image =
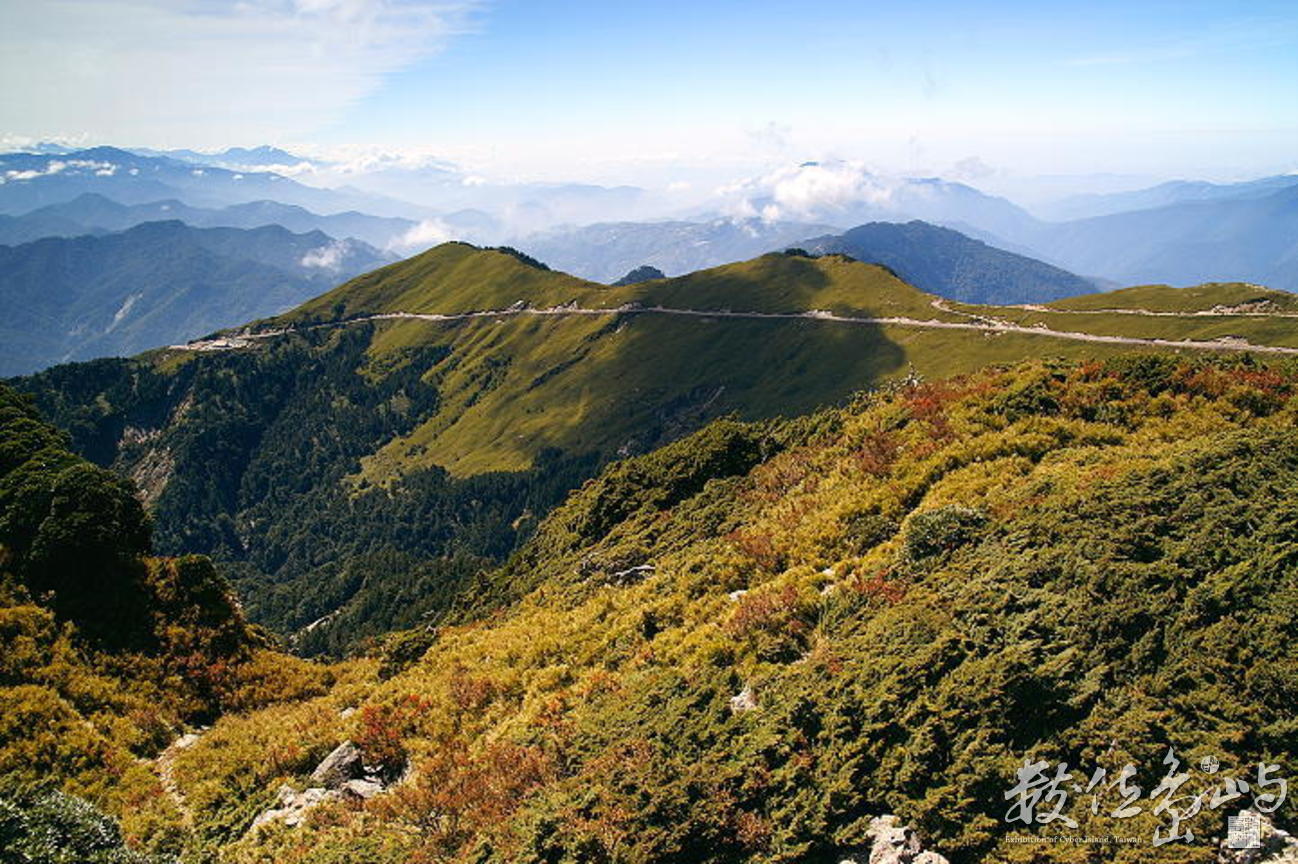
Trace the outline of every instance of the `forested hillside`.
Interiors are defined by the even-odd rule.
[[[268,649],[269,639],[246,624],[228,584],[205,558],[152,558],[149,521],[129,482],[70,453],[66,436],[41,421],[29,401],[0,386],[0,705],[0,858],[19,861],[135,862],[123,848],[118,826],[97,807],[120,817],[128,833],[152,849],[179,851],[186,841],[177,807],[148,763],[188,725],[210,722],[224,711],[251,709],[288,696],[297,699],[322,691],[331,674]]]
[[[376,678],[355,680],[313,700],[224,719],[174,758],[174,778],[191,803],[195,841],[221,844],[223,862],[418,861],[841,861],[867,847],[872,817],[895,812],[952,862],[1214,862],[1224,820],[1249,798],[1193,817],[1194,841],[1151,845],[1170,820],[1151,800],[1169,746],[1190,766],[1211,754],[1228,774],[1251,775],[1260,759],[1287,767],[1298,755],[1288,718],[1298,681],[1292,627],[1298,541],[1295,369],[1243,358],[1194,361],[1156,354],[1077,364],[1032,362],[943,381],[909,381],[802,419],[746,424],[721,420],[666,448],[610,467],[553,513],[508,565],[482,578],[451,623],[390,640]],[[1011,826],[1004,796],[1026,756],[1083,767],[1137,765],[1140,813],[1119,826],[1139,844],[1096,846],[1047,843],[1056,826]],[[250,829],[253,814],[274,807],[274,789],[318,786],[306,776],[321,754],[351,739],[367,762],[406,780],[363,801],[325,800],[291,825],[275,816]],[[1068,799],[1077,834],[1107,834],[1121,794],[1107,786],[1096,816],[1086,795]]]

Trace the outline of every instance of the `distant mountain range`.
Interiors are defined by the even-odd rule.
[[[996,248],[952,230],[916,220],[908,223],[868,223],[839,235],[814,238],[798,245],[815,254],[843,253],[862,261],[882,264],[919,289],[947,298],[966,302],[996,304],[1039,303],[1098,291],[1094,282],[1040,261]]]
[[[159,156],[197,164],[217,166],[238,170],[251,167],[272,168],[280,168],[290,166],[319,164],[314,160],[293,154],[274,146],[262,145],[250,148],[240,147],[231,147],[217,152],[201,152],[188,149],[156,150],[145,148],[129,148],[131,152],[145,156]]]
[[[301,207],[322,215],[353,211],[420,222],[424,248],[452,238],[498,243],[510,234],[524,233],[563,223],[580,224],[609,216],[636,217],[644,214],[643,190],[630,186],[607,187],[576,183],[493,183],[437,164],[408,166],[383,160],[359,167],[311,161],[313,186],[274,172],[308,162],[277,148],[234,148],[211,155],[187,150],[171,151],[131,150],[105,146],[78,150],[0,154],[0,214],[18,215],[52,205],[67,203],[91,192],[127,206],[178,201],[192,207],[209,209],[265,201]],[[276,161],[285,158],[299,161],[285,165]]]
[[[1005,199],[944,179],[883,177],[851,162],[803,163],[737,183],[716,192],[706,203],[682,210],[689,218],[644,221],[664,203],[638,187],[563,183],[500,183],[466,174],[449,162],[385,157],[345,165],[300,157],[277,147],[263,146],[204,153],[190,150],[136,151],[107,147],[0,155],[0,244],[109,233],[150,221],[176,219],[194,227],[250,228],[278,224],[294,232],[318,231],[407,255],[451,239],[515,246],[561,270],[608,284],[645,265],[675,276],[799,244],[856,254],[825,239],[865,224],[923,222],[960,233],[964,238],[913,228],[885,239],[876,227],[861,255],[889,263],[922,286],[944,296],[999,302],[1048,298],[1102,284],[1250,281],[1289,291],[1298,287],[1298,176],[1275,176],[1236,184],[1178,181],[1133,191],[1066,198],[1038,211],[1061,221],[1044,221]],[[306,165],[299,177],[345,185],[323,189],[274,172],[275,168]]]
[[[1268,177],[1237,183],[1213,183],[1204,181],[1176,180],[1137,190],[1104,194],[1091,194],[1071,196],[1037,209],[1041,216],[1056,221],[1069,221],[1138,210],[1154,209],[1180,203],[1265,197],[1286,188],[1298,185],[1298,175],[1289,174]]]
[[[883,264],[917,287],[940,296],[969,302],[990,303],[1042,302],[1097,290],[1096,283],[1045,263],[996,248],[955,231],[916,220],[905,224],[872,222],[839,234],[823,226],[800,223],[767,222],[760,219],[732,220],[721,219],[705,222],[610,223],[547,232],[518,241],[518,247],[557,269],[609,284],[640,267],[652,267],[671,277],[790,247],[799,247],[813,253],[843,253],[863,261]]]
[[[1298,291],[1298,178],[1275,191],[1264,191],[1267,183],[1244,185],[1233,198],[1220,193],[1208,199],[1188,200],[1157,208],[1119,213],[1063,223],[1046,224],[1014,239],[1048,261],[1082,274],[1097,275],[1125,284],[1161,282],[1183,285],[1212,281],[1248,281],[1287,291]]]
[[[556,229],[515,241],[514,245],[558,270],[596,281],[610,283],[640,266],[652,266],[670,277],[749,258],[811,236],[833,230],[824,225],[792,222],[770,222],[754,219],[717,219],[705,222],[676,221],[599,223],[580,227]]]
[[[99,193],[85,193],[72,200],[43,207],[20,216],[0,215],[0,245],[13,245],[51,236],[73,236],[121,231],[145,222],[175,220],[194,227],[222,227],[251,228],[276,224],[296,233],[322,231],[334,238],[354,238],[380,248],[398,244],[418,223],[412,220],[393,217],[379,217],[352,211],[323,216],[297,206],[266,200],[231,205],[218,209],[194,207],[174,199],[131,205],[121,204]]]
[[[59,154],[27,153],[0,153],[0,213],[16,215],[49,205],[67,202],[91,191],[128,206],[178,198],[191,206],[214,207],[265,200],[295,205],[325,213],[361,209],[382,215],[422,218],[433,211],[382,196],[341,189],[328,189],[309,186],[268,171],[238,171],[211,165],[200,165],[160,156],[143,156],[126,150],[105,146]]]
[[[336,240],[319,231],[297,235],[277,225],[248,230],[229,228],[196,229],[174,221],[144,223],[121,233],[70,238],[49,238],[0,250],[0,375],[24,374],[58,362],[132,353],[190,339],[220,328],[283,311],[356,274],[373,269],[392,259],[356,240]]]
[[[1210,281],[1246,280],[1285,290],[1298,290],[1298,175],[1285,175],[1232,184],[1180,181],[1128,192],[1070,198],[1040,211],[1060,221],[1043,221],[1004,199],[984,194],[968,186],[939,179],[883,178],[848,163],[809,163],[737,185],[733,208],[769,220],[808,220],[843,228],[867,222],[902,222],[917,219],[957,230],[998,248],[1039,259],[1086,277],[1096,277],[1118,283],[1166,282],[1184,285]]]

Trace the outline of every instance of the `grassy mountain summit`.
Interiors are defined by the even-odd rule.
[[[1168,316],[953,304],[920,292],[886,269],[837,255],[776,254],[679,277],[613,288],[553,271],[517,252],[453,243],[361,276],[289,312],[184,349],[56,368],[21,382],[89,457],[137,480],[152,510],[162,551],[208,554],[227,566],[252,619],[296,640],[299,650],[341,652],[390,630],[442,617],[464,585],[508,556],[561,498],[611,460],[648,452],[728,414],[749,421],[804,414],[913,374],[938,378],[1031,357],[1103,358],[1141,346],[1170,351],[1287,351],[1298,347],[1296,320],[1276,314]],[[1204,292],[1236,296],[1228,285]]]
[[[279,323],[322,322],[366,315],[399,312],[448,314],[504,309],[518,302],[536,308],[574,304],[583,308],[612,310],[629,303],[699,309],[769,312],[800,312],[812,309],[827,309],[846,314],[880,315],[909,313],[945,317],[933,309],[927,297],[885,269],[832,255],[822,257],[770,254],[644,285],[608,286],[552,270],[508,248],[484,249],[458,242],[440,245],[422,254],[358,277],[270,322]]]

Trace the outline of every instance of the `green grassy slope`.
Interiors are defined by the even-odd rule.
[[[275,321],[329,320],[388,311],[449,313],[504,308],[520,300],[540,307],[578,300],[598,305],[606,286],[529,265],[508,252],[479,249],[467,243],[446,243],[421,254],[360,276],[306,303]]]
[[[1292,348],[1298,346],[1298,318],[1269,314],[1233,315],[1204,315],[1192,313],[1167,313],[1156,315],[1127,314],[1110,310],[1100,311],[1064,311],[1029,309],[1018,307],[973,307],[952,305],[956,309],[979,315],[984,315],[1019,326],[1032,327],[1039,326],[1062,332],[1076,332],[1137,339],[1190,340],[1201,342],[1242,339],[1253,345],[1266,345]]]
[[[1237,306],[1243,304],[1265,303],[1278,311],[1298,311],[1298,297],[1290,293],[1245,283],[1208,283],[1201,285],[1179,288],[1166,285],[1135,286],[1100,294],[1068,298],[1048,304],[1051,308],[1068,310],[1089,311],[1108,309],[1139,309],[1163,312],[1190,312],[1211,310],[1215,306]]]

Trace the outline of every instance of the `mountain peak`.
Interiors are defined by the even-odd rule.
[[[996,248],[952,229],[917,219],[902,223],[875,221],[856,226],[840,235],[815,238],[806,242],[808,250],[821,254],[837,252],[885,266],[920,289],[946,298],[975,303],[1038,303],[1095,292],[1096,287],[1092,282],[1074,274],[1037,260]]]
[[[657,268],[649,265],[643,265],[630,271],[620,279],[612,283],[613,286],[621,286],[635,284],[642,282],[666,278],[665,274]]]

